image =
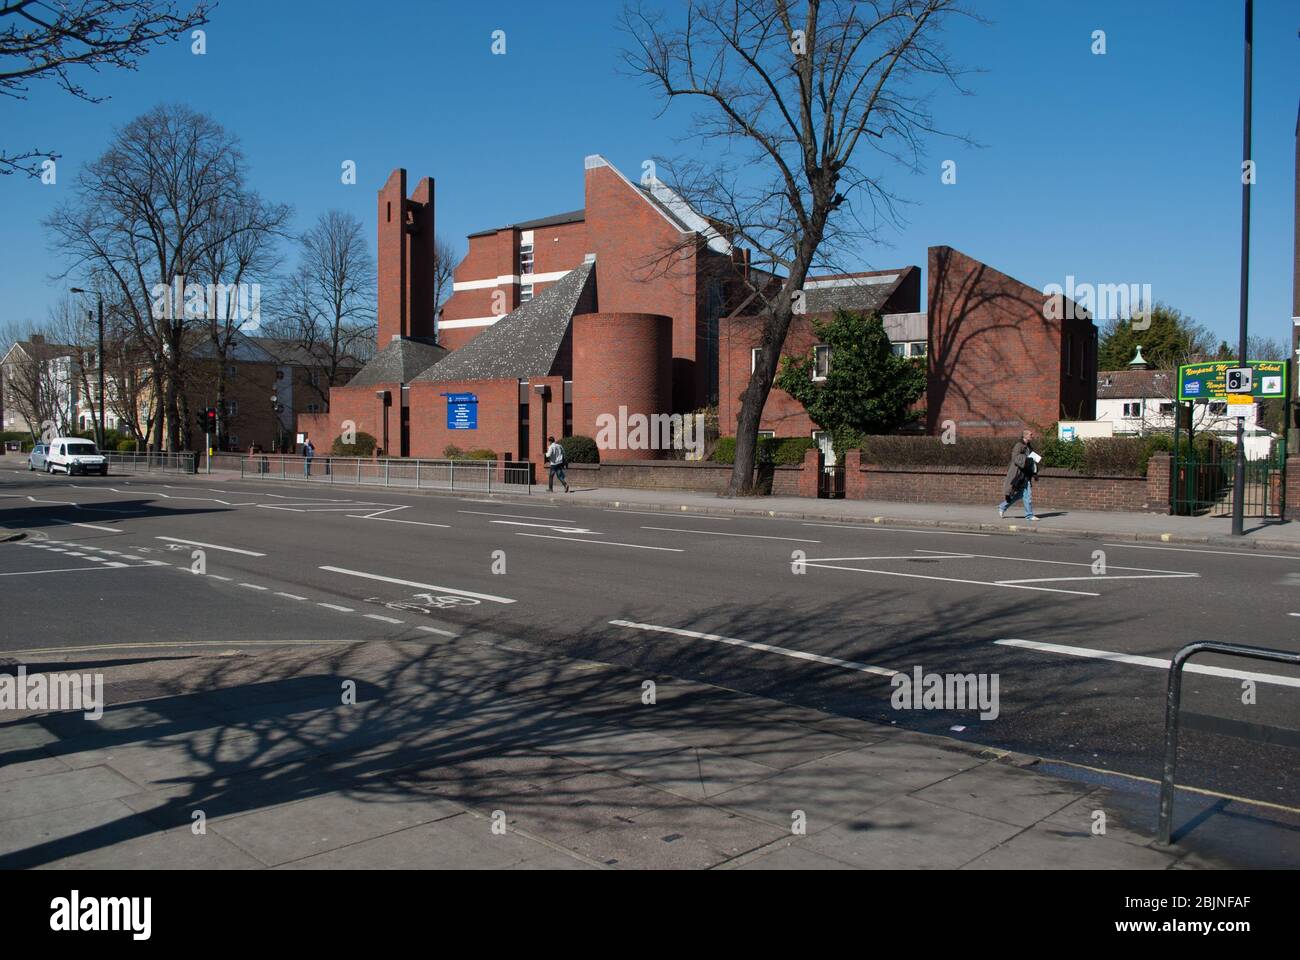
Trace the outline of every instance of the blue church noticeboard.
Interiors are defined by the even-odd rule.
[[[477,398],[475,394],[469,393],[451,394],[444,394],[447,398],[447,429],[452,430],[477,430]]]

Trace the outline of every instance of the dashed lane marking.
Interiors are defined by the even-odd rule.
[[[309,598],[285,592],[278,591],[274,593],[277,596],[283,597],[300,601],[305,601]]]
[[[448,637],[455,638],[459,636],[456,633],[428,626],[418,625],[416,629],[426,632]]]
[[[408,580],[332,566],[320,566],[319,569],[330,572],[404,586],[408,586],[437,593],[453,594],[504,604],[511,604],[517,602],[510,598]]]
[[[344,606],[322,602],[318,602],[316,605],[339,612],[350,613],[355,612],[354,608],[349,608]]]
[[[713,634],[657,625],[620,620],[610,620],[610,625],[636,630],[659,633],[691,639],[702,639],[764,652],[773,653],[792,658],[829,665],[885,677],[894,677],[899,671],[792,649]]]
[[[669,552],[686,552],[680,548],[672,548],[644,545],[607,541],[600,541],[588,539],[537,534],[520,532],[515,533],[519,536],[597,544],[608,546],[622,547]]]
[[[238,548],[234,548],[203,542],[165,536],[155,536],[157,540],[177,543],[254,557],[264,557],[268,554]]]
[[[245,582],[242,582],[238,584],[243,587],[260,591],[265,591],[270,589],[264,586]]]
[[[399,619],[398,619],[375,614],[364,614],[365,618],[380,621],[391,624],[401,625],[405,622]]]
[[[745,538],[807,543],[821,543],[821,541],[807,538],[800,538],[745,534],[716,531],[705,531],[680,528],[669,528],[650,526],[642,526],[641,529],[649,530],[722,537]]]

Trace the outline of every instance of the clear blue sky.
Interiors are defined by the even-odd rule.
[[[65,285],[47,279],[60,268],[40,222],[71,187],[78,166],[104,149],[116,127],[160,101],[179,101],[209,113],[241,139],[259,191],[294,206],[299,229],[333,206],[361,216],[373,241],[375,193],[393,166],[437,178],[437,230],[463,250],[469,231],[582,207],[582,157],[599,152],[634,177],[644,158],[695,151],[695,144],[679,144],[686,113],[656,118],[658,102],[648,89],[619,71],[618,0],[346,2],[342,0],[222,0],[208,29],[207,56],[193,56],[186,42],[155,51],[135,73],[111,71],[80,78],[110,101],[96,105],[76,101],[49,84],[35,85],[27,102],[0,101],[0,136],[9,151],[40,146],[63,153],[55,187],[14,176],[0,179],[0,320],[43,320]],[[1235,343],[1239,290],[1242,2],[1229,0],[974,0],[990,27],[960,26],[949,39],[958,61],[986,72],[969,79],[974,97],[941,96],[933,108],[942,128],[971,133],[983,149],[934,142],[924,176],[882,167],[892,188],[914,203],[888,245],[861,250],[863,267],[924,266],[927,245],[948,243],[1038,288],[1052,282],[1151,283],[1155,298],[1171,303]],[[1251,333],[1290,340],[1299,18],[1292,0],[1256,0],[1254,152],[1260,174],[1253,205]],[[940,184],[940,164],[947,158],[958,162],[958,185]],[[340,184],[340,163],[357,162],[359,185]],[[506,30],[508,55],[490,55],[490,35]],[[1108,53],[1092,56],[1090,34],[1106,30]]]

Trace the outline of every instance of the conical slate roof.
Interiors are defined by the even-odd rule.
[[[588,262],[572,270],[536,297],[505,316],[469,342],[417,376],[414,380],[441,382],[494,379],[521,379],[550,375],[574,314],[594,309],[594,262]]]
[[[407,383],[448,355],[448,350],[426,340],[408,339],[394,339],[380,351],[348,382],[348,386],[361,386],[391,383]]]

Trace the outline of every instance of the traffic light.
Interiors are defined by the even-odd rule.
[[[215,434],[217,429],[217,415],[216,410],[212,408],[208,408],[200,413],[198,417],[200,428],[210,434]]]
[[[207,424],[207,415],[208,411],[205,410],[196,412],[196,419],[197,425],[200,430],[206,430]]]

